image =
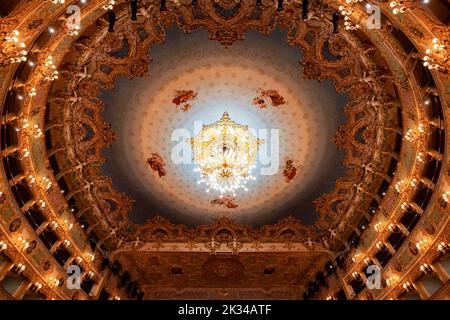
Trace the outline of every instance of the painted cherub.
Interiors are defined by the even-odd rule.
[[[151,153],[151,157],[146,160],[146,162],[154,172],[157,172],[160,178],[166,175],[166,172],[164,166],[164,161],[162,157],[157,153]]]
[[[299,167],[301,166],[294,166],[294,161],[290,159],[288,159],[285,164],[283,172],[286,182],[288,182],[288,183],[293,180],[297,173],[297,169],[301,168]]]
[[[175,96],[172,101],[176,106],[177,108],[180,107],[183,112],[187,112],[192,106],[188,103],[187,102],[195,99],[198,93],[193,90],[178,90],[175,92]]]
[[[264,90],[260,88],[255,91],[258,95],[257,97],[253,99],[253,105],[257,106],[260,108],[266,108],[269,102],[272,106],[277,107],[281,105],[286,104],[286,101],[283,96],[281,96],[278,92],[278,91],[272,89]]]
[[[219,197],[214,199],[210,201],[210,203],[212,206],[217,205],[225,206],[226,208],[231,209],[237,208],[238,206],[235,202],[235,197],[234,197],[230,195],[226,195],[228,196]]]

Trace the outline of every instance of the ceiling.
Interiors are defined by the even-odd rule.
[[[104,153],[108,161],[103,167],[104,174],[111,177],[117,190],[127,193],[135,202],[129,218],[139,224],[158,213],[173,222],[191,225],[210,222],[221,216],[226,216],[242,223],[256,225],[273,223],[291,214],[306,224],[313,224],[318,217],[311,201],[332,189],[337,178],[343,176],[345,172],[342,166],[343,153],[337,150],[332,138],[340,125],[346,121],[343,109],[346,102],[345,95],[338,95],[330,81],[321,83],[302,78],[301,53],[298,48],[289,47],[286,43],[286,35],[278,30],[267,37],[255,32],[249,32],[245,41],[225,49],[217,42],[208,40],[207,32],[198,30],[188,36],[178,29],[168,29],[165,43],[151,48],[152,61],[147,77],[130,80],[123,78],[117,80],[114,91],[103,91],[102,98],[106,105],[104,119],[112,124],[112,129],[119,137]],[[236,198],[237,208],[230,209],[209,204],[217,195],[205,192],[205,187],[196,183],[200,174],[194,171],[195,163],[176,164],[172,159],[180,145],[190,152],[185,136],[174,141],[172,135],[175,129],[186,129],[190,134],[195,133],[194,122],[211,123],[219,119],[225,110],[237,123],[246,124],[253,130],[266,129],[279,131],[279,150],[273,149],[272,163],[260,163],[265,160],[260,156],[259,163],[252,173],[258,180],[250,182],[248,191],[239,192]],[[288,103],[277,107],[271,106],[261,109],[251,104],[258,88],[277,90]],[[184,112],[172,103],[176,90],[195,90],[198,94],[190,110]],[[167,174],[161,178],[145,164],[151,153],[158,153],[164,158]],[[299,169],[297,175],[290,183],[286,183],[283,173],[284,162],[291,158]],[[260,155],[271,154],[270,148],[276,148],[276,138],[258,131],[266,142],[260,148]],[[268,176],[262,173],[261,168],[274,167]]]
[[[437,259],[449,250],[449,229],[448,92],[448,13],[441,0],[400,4],[407,10],[397,15],[388,1],[343,3],[339,0],[309,1],[309,12],[296,1],[283,1],[283,8],[277,8],[271,1],[233,0],[166,1],[167,10],[162,10],[160,0],[139,0],[136,20],[128,0],[116,0],[113,7],[104,10],[105,0],[66,0],[64,4],[35,0],[0,3],[0,12],[12,12],[0,22],[0,31],[17,36],[26,46],[23,54],[13,42],[0,38],[1,57],[0,99],[3,103],[0,192],[0,250],[16,267],[9,272],[24,276],[28,284],[42,283],[41,294],[49,299],[98,299],[105,291],[108,297],[190,299],[268,299],[394,299],[403,297],[408,283],[419,289],[424,270],[443,279]],[[172,142],[173,132],[197,133],[195,123],[207,124],[218,120],[226,110],[234,120],[256,130],[271,129],[280,130],[279,161],[274,175],[260,175],[265,164],[258,164],[253,173],[258,177],[247,192],[238,193],[234,210],[211,205],[214,195],[206,193],[192,164],[176,164],[172,159],[174,148],[184,146],[190,159],[186,137]],[[81,266],[86,281],[93,285],[73,293],[64,286],[55,286],[55,280],[65,278],[68,263]],[[370,291],[356,285],[370,262],[382,268],[383,289]],[[259,89],[276,90],[288,103],[261,109],[251,104]],[[194,90],[197,94],[186,113],[172,102],[177,90]],[[167,174],[160,178],[145,162],[153,152],[163,157]],[[67,6],[73,4],[80,6],[82,23],[76,34],[70,27]],[[375,4],[382,10],[382,28],[374,30],[366,23],[372,18],[366,9]],[[290,158],[298,168],[297,176],[288,184],[283,175],[283,163]],[[263,135],[262,156],[274,142]],[[346,30],[344,23],[359,23],[359,30]],[[26,55],[27,61],[12,63],[13,55]],[[351,16],[333,21],[338,11]],[[426,68],[428,59],[438,67]],[[21,288],[12,298],[20,298]],[[110,15],[115,11],[114,27]]]
[[[123,267],[131,271],[134,278],[140,282],[146,284],[145,290],[148,298],[157,299],[174,298],[174,287],[179,294],[186,290],[198,290],[210,292],[204,288],[222,288],[232,292],[231,288],[258,288],[269,292],[275,289],[289,296],[277,298],[298,299],[301,291],[310,277],[314,277],[316,272],[314,266],[318,264],[324,264],[328,257],[318,253],[279,253],[275,252],[270,255],[262,255],[258,253],[243,253],[238,256],[230,255],[211,255],[207,253],[183,253],[165,252],[155,253],[144,252],[137,258],[135,254],[123,253],[118,255]],[[245,294],[245,290],[241,290],[240,295]],[[265,285],[269,281],[271,285]]]

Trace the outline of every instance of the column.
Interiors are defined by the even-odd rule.
[[[51,123],[46,125],[45,130],[46,131],[47,131],[53,128],[57,127],[61,127],[65,124],[61,123],[57,122],[58,123]]]
[[[368,280],[366,275],[365,272],[358,272],[358,274],[359,274],[361,278],[360,278],[367,287]]]
[[[63,242],[62,240],[58,240],[58,241],[54,243],[54,244],[50,249],[49,251],[53,254],[59,247],[62,243]]]
[[[396,251],[391,244],[387,241],[386,242],[382,242],[384,243],[386,247],[392,255],[394,255]]]
[[[434,190],[435,186],[435,185],[432,181],[425,177],[421,177],[420,180],[420,181],[430,189]]]
[[[14,184],[19,182],[25,178],[25,175],[22,173],[19,174],[15,176],[10,180],[9,181],[10,184]]]
[[[18,150],[20,148],[16,145],[14,146],[10,146],[3,150],[3,152],[4,156],[8,156],[12,154]]]
[[[432,268],[435,273],[438,277],[444,284],[448,281],[450,277],[446,270],[438,263],[436,263],[432,265]]]
[[[103,282],[101,281],[99,281],[95,283],[91,290],[90,295],[91,296],[96,298],[94,299],[98,299],[98,295],[99,295],[103,287]]]
[[[52,148],[52,149],[48,151],[48,157],[50,157],[56,153],[65,149],[66,148],[61,147],[59,148]]]
[[[407,237],[410,233],[404,225],[399,221],[396,225],[405,236]]]
[[[35,232],[36,232],[37,235],[40,235],[47,227],[50,223],[51,222],[48,221],[44,222],[37,228]]]
[[[430,295],[423,285],[423,284],[418,281],[414,283],[414,285],[422,300],[426,300],[430,298]]]
[[[381,271],[382,267],[379,261],[375,256],[371,256],[371,258],[372,262],[380,268]]]
[[[432,149],[427,151],[430,156],[437,160],[442,161],[443,159],[443,155],[440,153]]]
[[[337,267],[336,272],[337,276],[340,281],[343,288],[345,294],[348,300],[352,300],[355,295],[352,287],[350,286],[352,285],[348,285],[345,279],[343,279],[341,271]]]
[[[21,207],[22,212],[23,211],[27,211],[28,210],[36,204],[37,200],[36,199],[32,199],[30,200]]]
[[[14,263],[12,262],[8,262],[10,263],[4,262],[0,267],[0,281],[2,281],[10,270],[14,267]]]
[[[31,287],[32,283],[30,281],[26,280],[24,280],[19,286],[16,290],[12,296],[17,300],[21,300],[25,294],[27,290]]]
[[[411,202],[410,205],[419,215],[422,215],[424,211],[423,210],[419,205],[414,202]]]

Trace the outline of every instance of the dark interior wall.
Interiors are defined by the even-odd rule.
[[[25,2],[22,0],[0,0],[0,17],[3,17],[9,15],[21,2]]]
[[[450,23],[450,2],[447,0],[438,0],[436,1],[431,1],[427,4],[426,5],[434,16],[440,21],[449,27]]]

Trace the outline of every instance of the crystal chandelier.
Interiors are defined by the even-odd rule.
[[[191,141],[194,161],[200,166],[194,170],[201,173],[201,178],[197,184],[206,184],[206,191],[214,190],[220,193],[221,197],[226,194],[230,194],[236,197],[236,191],[240,189],[247,190],[246,186],[248,181],[256,179],[251,175],[251,171],[254,167],[259,145],[264,142],[257,138],[249,131],[248,126],[239,124],[231,120],[227,112],[225,112],[220,120],[214,123],[202,126],[202,130]]]

